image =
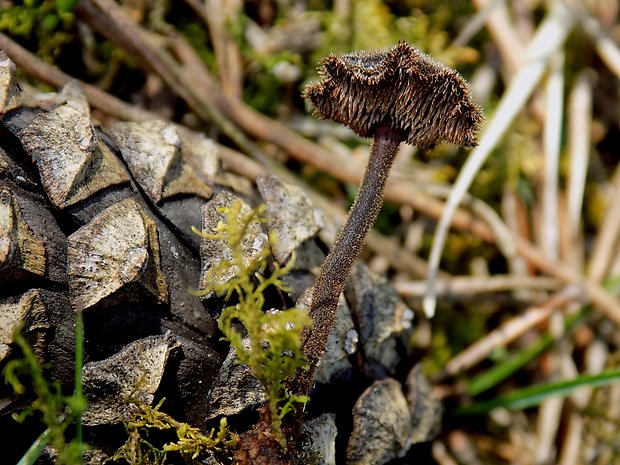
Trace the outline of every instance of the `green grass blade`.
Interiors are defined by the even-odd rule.
[[[470,382],[467,387],[467,395],[473,397],[499,384],[512,375],[522,367],[537,357],[550,347],[556,339],[546,333],[532,344],[518,352],[511,357],[498,363],[493,367],[474,378]],[[565,331],[569,332],[590,313],[590,309],[582,309],[581,311],[566,318]]]
[[[474,397],[483,392],[499,384],[512,375],[522,367],[545,351],[552,345],[554,338],[547,334],[545,334],[532,344],[506,360],[504,360],[483,373],[472,379],[468,385],[466,391],[469,396]]]
[[[620,381],[620,369],[615,370],[595,375],[585,375],[566,381],[544,384],[532,385],[495,398],[488,401],[478,402],[456,409],[453,413],[460,416],[467,415],[481,415],[487,413],[494,408],[501,407],[510,410],[518,410],[534,406],[539,404],[545,399],[558,396],[565,397],[569,395],[579,388],[588,386],[592,388],[605,386]]]
[[[32,465],[36,463],[36,462],[47,445],[49,441],[51,431],[48,427],[33,443],[30,447],[22,457],[17,463],[17,465]]]

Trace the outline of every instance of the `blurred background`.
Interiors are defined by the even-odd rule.
[[[168,119],[205,133],[230,149],[233,169],[251,179],[264,170],[304,186],[336,223],[342,221],[363,171],[370,144],[338,124],[315,119],[300,95],[305,84],[318,78],[315,67],[324,56],[362,49],[378,49],[404,40],[464,74],[486,118],[477,149],[465,150],[443,145],[429,152],[402,145],[387,189],[385,205],[363,255],[374,271],[386,275],[416,314],[413,326],[406,336],[407,356],[420,361],[447,409],[442,432],[432,445],[433,458],[439,464],[620,464],[620,399],[619,366],[620,282],[620,45],[619,6],[617,0],[441,0],[183,0],[29,0],[21,2],[0,0],[0,46],[17,65],[22,82],[40,92],[55,90],[73,77],[83,82],[96,120],[104,127],[118,120]],[[429,289],[434,289],[438,301],[435,310]]]

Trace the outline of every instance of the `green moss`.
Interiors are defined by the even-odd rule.
[[[458,33],[454,26],[459,20],[472,15],[476,12],[469,1],[426,1],[386,2],[379,0],[359,0],[351,3],[351,9],[348,17],[338,16],[330,10],[318,9],[315,14],[321,21],[325,30],[320,48],[313,53],[313,63],[330,53],[337,54],[360,49],[375,49],[389,46],[401,40],[412,44],[451,66],[478,61],[479,55],[475,47],[453,47],[452,42]],[[311,77],[314,70],[309,69]]]
[[[182,18],[177,26],[178,30],[185,38],[200,57],[211,72],[216,72],[217,68],[215,55],[211,47],[211,40],[207,28],[201,23],[197,21],[188,21]]]
[[[213,455],[226,456],[236,447],[237,440],[235,436],[228,431],[226,419],[222,419],[218,429],[213,428],[208,435],[203,434],[199,429],[178,421],[159,409],[164,401],[163,399],[154,407],[141,403],[134,404],[135,411],[134,419],[124,424],[129,438],[115,453],[111,460],[123,460],[131,464],[163,464],[168,462],[168,453],[179,453],[186,463],[202,463],[208,457]],[[157,447],[151,439],[150,432],[155,430],[160,431],[173,431],[177,439]]]
[[[0,30],[11,36],[19,37],[26,41],[32,41],[38,56],[47,61],[52,61],[59,56],[64,46],[71,43],[76,38],[75,17],[73,10],[77,4],[77,0],[31,0],[15,6],[0,8]]]
[[[275,262],[270,275],[266,276],[270,254],[270,246],[263,247],[251,263],[245,263],[242,242],[249,225],[256,220],[264,221],[264,205],[244,215],[241,202],[236,202],[230,207],[219,210],[225,217],[225,221],[219,223],[213,232],[193,230],[198,234],[210,240],[224,240],[231,251],[231,259],[223,261],[209,269],[207,282],[215,283],[196,293],[200,296],[213,292],[229,301],[234,297],[237,303],[226,307],[218,320],[218,326],[236,352],[238,362],[249,366],[253,375],[260,381],[266,392],[271,424],[274,436],[284,448],[286,442],[281,425],[283,416],[294,408],[295,402],[307,402],[307,397],[293,395],[285,390],[285,380],[307,366],[301,347],[301,331],[312,323],[306,310],[294,308],[283,310],[272,309],[265,311],[265,292],[270,286],[286,293],[282,278],[292,269],[294,257],[282,268]],[[237,270],[235,276],[224,282],[218,278],[231,269]],[[244,335],[239,329],[239,324],[247,334],[249,345],[244,345]],[[272,244],[274,239],[271,235],[269,239]]]

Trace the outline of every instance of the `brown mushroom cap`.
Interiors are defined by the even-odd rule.
[[[431,147],[443,141],[465,146],[477,146],[476,134],[483,119],[482,112],[472,99],[466,82],[456,71],[436,61],[408,44],[402,42],[387,50],[356,52],[339,56],[331,55],[324,60],[319,72],[323,80],[308,85],[303,96],[311,102],[318,117],[335,121],[346,125],[362,137],[374,137],[377,130],[382,124],[387,124],[393,129],[401,131],[403,142],[423,148]]]

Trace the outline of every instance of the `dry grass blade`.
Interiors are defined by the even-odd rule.
[[[513,27],[513,23],[510,18],[505,0],[474,0],[473,3],[479,10],[484,10],[488,11],[487,27],[489,30],[498,49],[506,68],[507,75],[511,75],[519,69],[524,53],[525,48],[519,39],[519,37]]]
[[[424,301],[425,313],[430,317],[434,314],[436,303],[434,292],[434,284],[441,254],[446,241],[449,227],[455,211],[479,170],[506,131],[516,115],[520,112],[543,75],[553,54],[561,48],[573,25],[573,13],[561,3],[557,3],[540,26],[528,49],[526,60],[511,82],[492,119],[486,128],[479,146],[473,150],[458,176],[436,231],[429,259],[428,294]]]
[[[586,177],[588,166],[591,140],[592,100],[592,89],[590,79],[587,72],[582,72],[579,76],[571,91],[569,102],[569,129],[568,133],[570,154],[567,191],[567,215],[568,237],[570,248],[567,252],[567,260],[577,269],[582,269],[584,257],[582,253],[581,218]]]
[[[453,376],[470,368],[484,359],[495,349],[506,345],[536,325],[546,320],[557,310],[562,308],[579,297],[579,290],[574,287],[570,286],[553,295],[544,305],[531,307],[522,314],[508,321],[479,340],[449,361],[440,377]]]
[[[594,38],[597,52],[601,58],[612,72],[618,77],[620,78],[620,50],[612,38],[605,34],[604,29],[598,21],[586,12],[583,12],[582,23],[587,33]]]
[[[59,88],[75,79],[40,59],[7,36],[0,32],[0,48],[21,68],[30,75],[40,81]],[[78,81],[78,84],[85,94],[92,105],[105,113],[120,119],[138,121],[145,121],[159,118],[155,114],[129,104],[113,96],[102,91],[94,86]]]
[[[542,248],[551,259],[559,259],[559,239],[560,235],[559,228],[560,223],[558,210],[559,194],[558,178],[559,174],[559,164],[562,133],[564,77],[563,69],[564,63],[564,55],[562,51],[558,51],[552,58],[550,64],[550,73],[546,87],[546,112],[543,136],[545,160],[542,205],[542,232],[541,236]]]
[[[588,275],[595,281],[600,281],[604,279],[608,273],[616,254],[615,253],[620,235],[620,202],[615,201],[620,194],[620,168],[618,168],[614,174],[608,199],[608,203],[599,232],[596,238],[588,265]]]
[[[516,254],[516,246],[513,235],[498,213],[487,203],[477,198],[465,193],[461,201],[462,204],[470,208],[473,213],[487,224],[493,234],[493,239],[504,256],[509,259],[513,258]],[[451,189],[447,186],[435,185],[427,185],[420,188],[421,191],[432,194],[433,197],[442,198],[449,198]]]
[[[444,298],[465,297],[469,296],[474,297],[484,294],[491,294],[500,292],[526,290],[557,290],[560,284],[558,280],[551,278],[527,276],[519,276],[508,274],[479,277],[473,276],[455,276],[448,278],[443,278],[437,281],[437,294]],[[404,297],[422,298],[426,290],[426,281],[398,281],[394,283],[395,289]]]

